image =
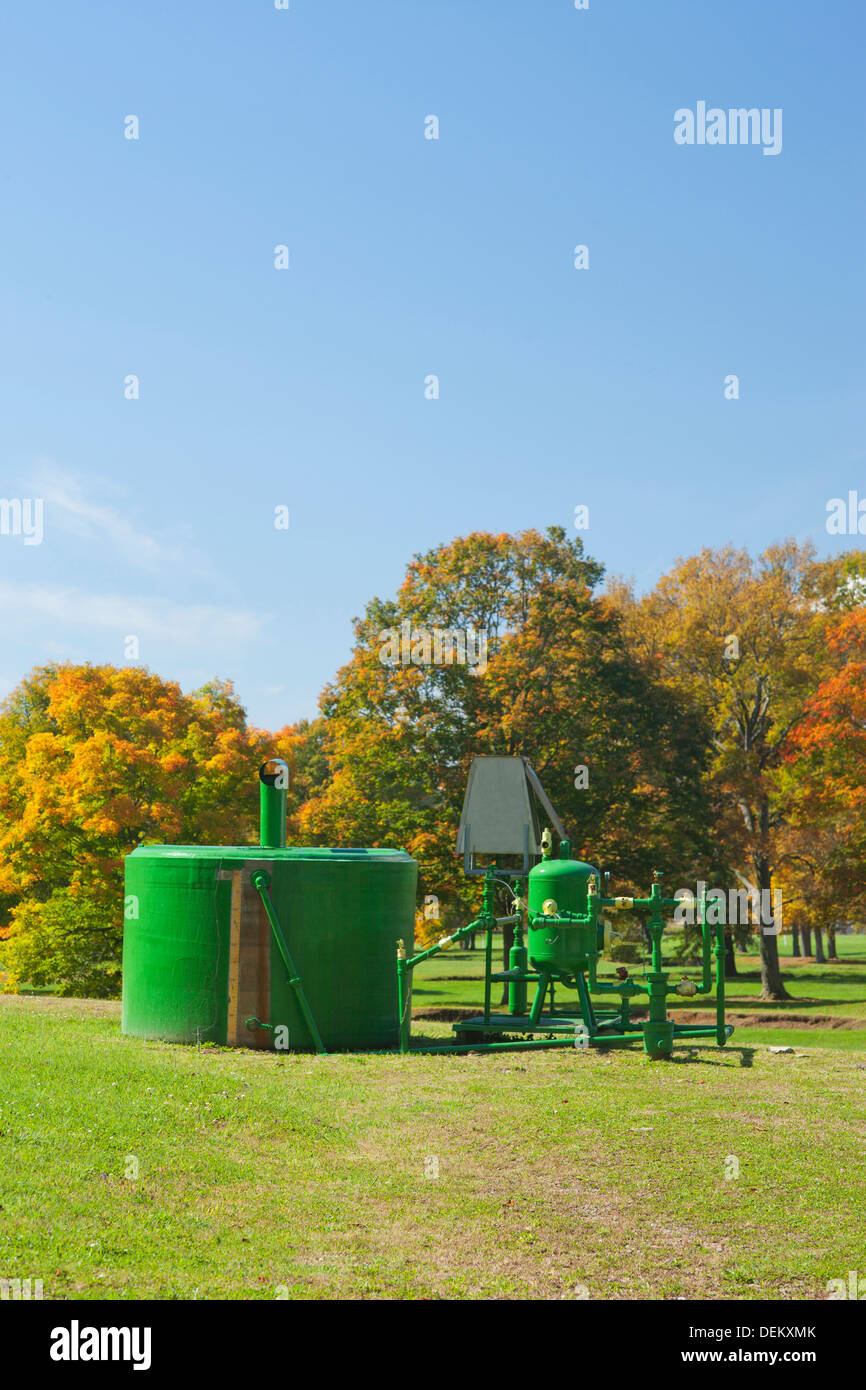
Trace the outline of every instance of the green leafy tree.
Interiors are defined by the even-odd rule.
[[[645,883],[661,856],[672,876],[690,882],[695,864],[713,853],[707,798],[698,791],[707,751],[707,731],[697,710],[673,697],[629,654],[617,612],[595,593],[604,571],[557,527],[543,535],[531,530],[515,536],[474,533],[415,558],[394,601],[373,600],[356,624],[353,656],[323,696],[321,736],[331,780],[300,809],[297,828],[304,837],[327,843],[403,844],[422,861],[422,890],[454,903],[473,894],[454,857],[454,843],[469,765],[475,753],[500,753],[529,755],[579,847],[606,859],[620,877]],[[485,660],[474,665],[427,660],[423,636],[434,631],[468,631],[484,641]],[[407,646],[419,662],[388,664],[389,632],[408,633]],[[588,786],[576,770],[588,769]]]

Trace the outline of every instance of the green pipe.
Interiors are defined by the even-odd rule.
[[[517,972],[508,981],[508,994],[509,1010],[512,1015],[521,1016],[527,1012],[527,986],[526,973],[528,965],[528,952],[524,942],[522,924],[518,923],[515,930],[514,941],[509,954],[509,971]]]
[[[406,957],[404,944],[401,940],[398,944],[397,971],[398,992],[399,1052],[404,1053],[409,1052],[410,1018],[411,978]],[[407,977],[409,977],[409,987],[407,990]]]
[[[664,926],[657,903],[653,903],[653,907],[648,926],[651,942],[652,951],[651,960],[651,970],[653,974],[661,974],[663,970],[663,963],[661,942]],[[654,892],[658,885],[653,884]]]
[[[412,1048],[409,1055],[420,1055],[498,1051],[537,1050],[567,1047],[575,1049],[574,1035],[568,1034],[561,1038],[529,1040],[499,1043],[451,1044],[434,1045],[418,1048]],[[614,1035],[610,1037],[600,1035],[590,1039],[590,1046],[607,1045],[623,1046],[632,1045],[637,1041],[635,1035]],[[394,1055],[392,1051],[386,1055]]]
[[[725,957],[724,924],[718,922],[716,930],[716,1038],[718,1046],[724,1047],[730,1035],[725,1024],[725,981],[724,977]]]
[[[410,1004],[411,992],[411,973],[417,964],[440,952],[450,945],[477,930],[486,923],[484,918],[479,918],[454,932],[426,950],[407,958],[404,943],[398,941],[397,972],[399,1035],[399,1049],[401,1053],[408,1053],[411,1024]],[[498,923],[518,919],[496,919]]]
[[[529,924],[536,927],[542,924],[551,927],[569,927],[590,925],[594,920],[595,914],[592,910],[586,913],[577,913],[565,915],[551,915],[536,912],[528,915]]]
[[[443,1044],[410,1049],[409,1055],[456,1054],[475,1052],[487,1052],[548,1049],[553,1048],[575,1047],[574,1039],[570,1034],[561,1038],[529,1040],[498,1043]],[[608,1035],[598,1034],[590,1038],[589,1045],[593,1047],[620,1047],[633,1046],[637,1040],[640,1029],[636,1028],[632,1033]],[[675,1036],[698,1036],[701,1030],[683,1030],[679,1032],[675,1031]],[[703,1031],[704,1035],[713,1033],[713,1026],[707,1026]],[[733,1031],[732,1025],[727,1025],[727,1036]],[[393,1050],[377,1055],[395,1055]]]
[[[529,1020],[530,1027],[537,1025],[542,1011],[544,1001],[547,991],[547,985],[549,977],[549,972],[540,969],[539,974],[539,981],[530,1011]]]
[[[414,955],[406,961],[407,967],[411,970],[419,963],[445,949],[453,943],[478,930],[485,925],[485,918],[480,918],[442,938],[433,946]],[[496,919],[497,924],[515,919]]]
[[[288,765],[281,759],[272,758],[265,761],[259,769],[260,789],[260,847],[271,848],[286,848],[286,801],[288,782]]]
[[[587,988],[587,984],[582,972],[578,972],[576,979],[577,989],[584,1021],[592,1037],[597,1032],[597,1023],[593,1011],[593,1006]]]
[[[318,1053],[323,1055],[326,1051],[313,1016],[302,982],[294,963],[281,927],[276,915],[268,890],[270,878],[266,871],[258,870],[251,875],[251,883],[258,892],[269,920],[275,940],[289,978],[289,983],[294,990],[302,1013]]]
[[[712,989],[712,977],[710,927],[706,920],[706,894],[702,892],[698,900],[698,924],[701,930],[702,946],[702,980],[700,985],[695,985],[695,993],[709,993]]]
[[[492,927],[488,925],[486,933],[485,952],[485,981],[483,1018],[485,1023],[489,1023],[491,1008],[491,990],[492,952],[493,934]]]
[[[664,907],[670,907],[677,908],[682,906],[682,900],[677,898],[669,899],[662,898],[657,884],[654,883],[650,898],[613,897],[607,896],[598,898],[600,906],[611,906],[618,909],[652,909]]]
[[[713,1035],[717,1033],[716,1025],[692,1025],[682,1026],[674,1024],[674,1033],[675,1037],[692,1037]],[[724,1025],[725,1031],[725,1042],[734,1030],[732,1025]]]
[[[702,938],[702,982],[700,987],[695,991],[703,993],[710,992],[712,985],[710,928],[706,920],[706,897],[702,892],[699,902],[699,916]]]

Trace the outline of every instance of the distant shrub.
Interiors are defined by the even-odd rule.
[[[636,964],[641,962],[647,953],[641,944],[634,940],[612,941],[609,954],[612,961],[627,964]]]
[[[81,893],[60,888],[44,901],[24,899],[12,910],[0,949],[0,965],[5,993],[13,991],[25,983],[40,987],[54,987],[58,994],[106,998],[120,995],[122,923],[109,910]]]

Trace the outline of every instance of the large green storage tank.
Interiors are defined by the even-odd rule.
[[[262,897],[252,880],[257,870],[268,873],[270,899],[326,1051],[389,1049],[398,1046],[396,957],[399,938],[412,950],[418,864],[405,851],[387,849],[165,846],[139,846],[126,860],[122,1025],[124,1034],[176,1042],[209,1042],[254,1047],[313,1050],[313,1039],[269,923]],[[248,1018],[268,1024],[270,1029],[247,1026]],[[263,795],[263,837],[267,828]],[[267,814],[275,825],[272,800]]]

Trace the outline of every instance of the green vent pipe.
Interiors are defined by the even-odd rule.
[[[286,848],[286,802],[288,783],[288,766],[282,759],[270,758],[263,763],[259,769],[260,789],[260,843],[262,848]]]

